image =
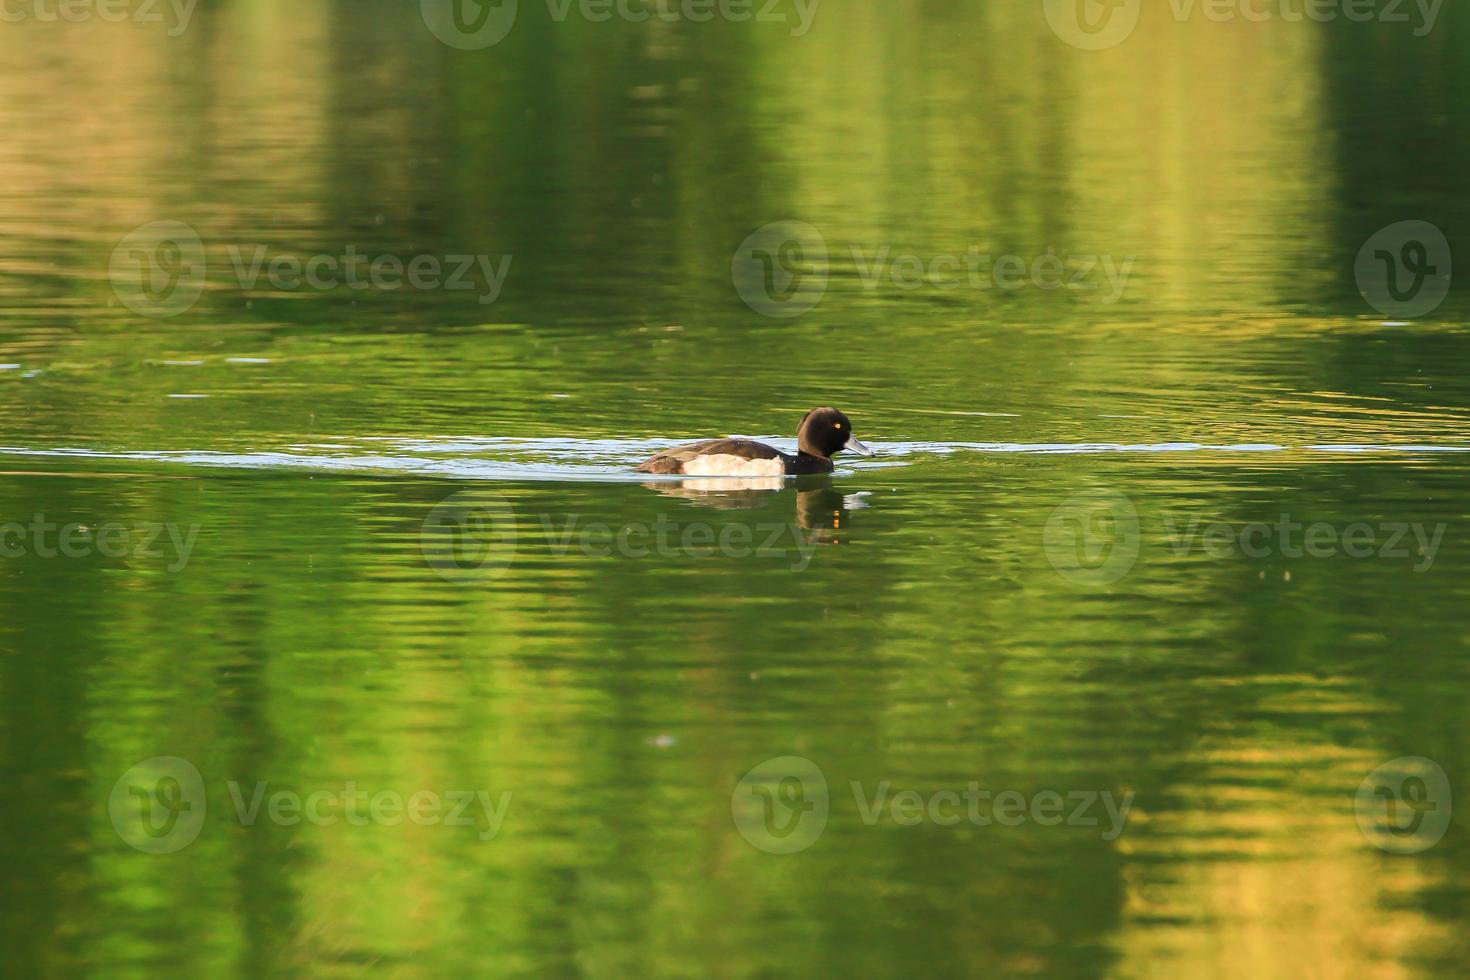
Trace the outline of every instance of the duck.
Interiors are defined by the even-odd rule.
[[[853,435],[851,422],[845,414],[831,406],[810,410],[802,419],[797,432],[798,453],[793,456],[754,440],[732,438],[708,440],[668,449],[641,463],[637,468],[639,472],[670,475],[766,477],[831,473],[833,469],[832,455],[844,450],[863,456],[873,456],[873,452]]]

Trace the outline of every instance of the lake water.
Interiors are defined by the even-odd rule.
[[[593,18],[523,2],[501,42],[474,50],[439,40],[417,4],[259,0],[139,17],[0,25],[0,869],[0,935],[13,976],[272,975],[776,976],[780,975],[1411,976],[1447,974],[1470,957],[1470,848],[1452,807],[1466,792],[1470,571],[1470,297],[1450,284],[1450,249],[1470,235],[1470,15],[1447,6],[1421,38],[1414,23],[1145,17],[1117,47],[1081,50],[1029,4],[777,3],[764,18]],[[800,485],[650,480],[631,468],[661,446],[730,433],[790,442],[807,408],[840,406],[877,455]]]

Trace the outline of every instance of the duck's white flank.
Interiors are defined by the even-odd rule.
[[[739,477],[706,477],[677,483],[677,491],[664,491],[667,492],[686,493],[701,495],[713,492],[732,492],[756,490],[777,491],[783,489],[786,477],[781,476]]]
[[[780,476],[785,474],[784,462],[781,458],[763,459],[751,459],[729,454],[698,455],[683,464],[682,471],[686,475],[705,476]]]

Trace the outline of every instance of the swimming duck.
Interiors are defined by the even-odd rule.
[[[754,440],[740,439],[708,440],[666,450],[641,463],[637,470],[648,473],[705,476],[772,476],[829,473],[833,470],[832,455],[845,449],[863,456],[872,456],[873,452],[854,437],[849,419],[835,408],[823,407],[807,412],[798,429],[798,452],[794,457]]]

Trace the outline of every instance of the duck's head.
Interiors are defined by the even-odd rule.
[[[850,421],[842,412],[830,407],[821,407],[808,412],[801,423],[798,432],[798,448],[802,453],[828,458],[845,449],[863,456],[872,456],[873,452],[854,437]]]

